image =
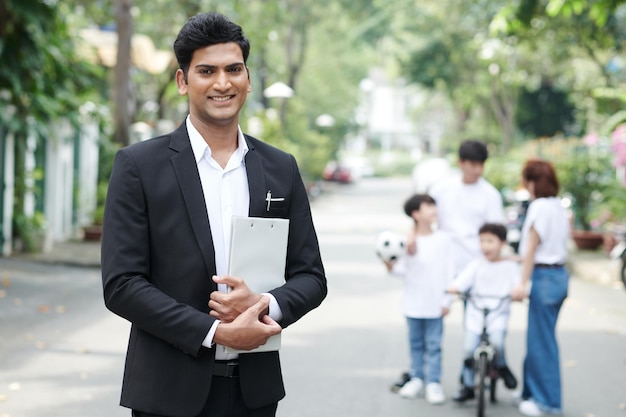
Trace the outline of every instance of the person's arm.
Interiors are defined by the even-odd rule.
[[[142,330],[175,346],[181,350],[193,355],[197,355],[205,338],[215,319],[201,311],[167,293],[153,283],[155,278],[152,269],[151,240],[156,231],[151,229],[148,214],[148,203],[145,197],[150,192],[143,187],[145,183],[137,164],[127,147],[117,153],[109,183],[106,205],[101,246],[102,256],[102,276],[104,300],[108,309],[127,320]],[[207,298],[210,286],[207,279]],[[193,281],[189,280],[183,284],[188,284]]]
[[[409,232],[407,236],[407,242],[406,246],[407,252],[410,255],[415,255],[417,252],[417,224],[414,224],[414,226]]]
[[[487,207],[488,213],[487,211],[485,222],[503,223],[505,221],[504,216],[504,210],[503,205],[502,198],[499,192],[494,188],[493,190],[494,192],[491,197],[490,201]]]
[[[269,307],[269,296],[259,296],[257,302],[236,316],[234,320],[229,322],[220,322],[217,326],[213,335],[213,342],[236,349],[247,350],[254,349],[266,343],[271,336],[281,333],[282,327],[267,314]]]
[[[522,262],[521,281],[519,285],[512,291],[511,296],[514,301],[522,301],[527,295],[527,287],[531,277],[534,266],[535,253],[540,243],[540,236],[532,225],[528,233],[524,255]]]

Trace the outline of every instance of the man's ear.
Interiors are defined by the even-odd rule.
[[[182,69],[178,69],[176,72],[176,81],[179,94],[180,95],[186,95],[188,90],[188,86],[185,75]]]

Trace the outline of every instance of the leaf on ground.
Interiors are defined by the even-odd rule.
[[[57,305],[55,308],[55,312],[59,314],[61,314],[66,313],[67,309],[65,306],[61,305]]]
[[[5,298],[7,294],[6,290],[0,290],[0,298]]]
[[[6,395],[2,394],[0,394],[0,402],[6,402],[8,398]],[[2,417],[5,415],[0,415],[0,417]]]
[[[8,387],[10,391],[16,391],[20,390],[21,386],[22,385],[18,382],[13,382],[9,384]]]
[[[35,344],[36,348],[41,349],[46,349],[48,344],[42,341],[36,341]]]
[[[577,361],[575,360],[567,360],[564,362],[564,366],[568,368],[572,368],[577,366]]]
[[[3,287],[7,288],[11,286],[11,281],[7,274],[3,274],[1,282]]]
[[[40,313],[49,313],[50,309],[50,307],[46,305],[39,305],[37,309]]]

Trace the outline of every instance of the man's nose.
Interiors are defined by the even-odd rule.
[[[214,88],[219,89],[226,89],[230,87],[230,80],[227,73],[224,71],[219,71],[216,76],[214,84]]]

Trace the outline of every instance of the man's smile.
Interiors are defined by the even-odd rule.
[[[235,96],[230,95],[228,96],[219,96],[209,97],[211,100],[219,102],[224,102],[230,100],[230,99]]]

